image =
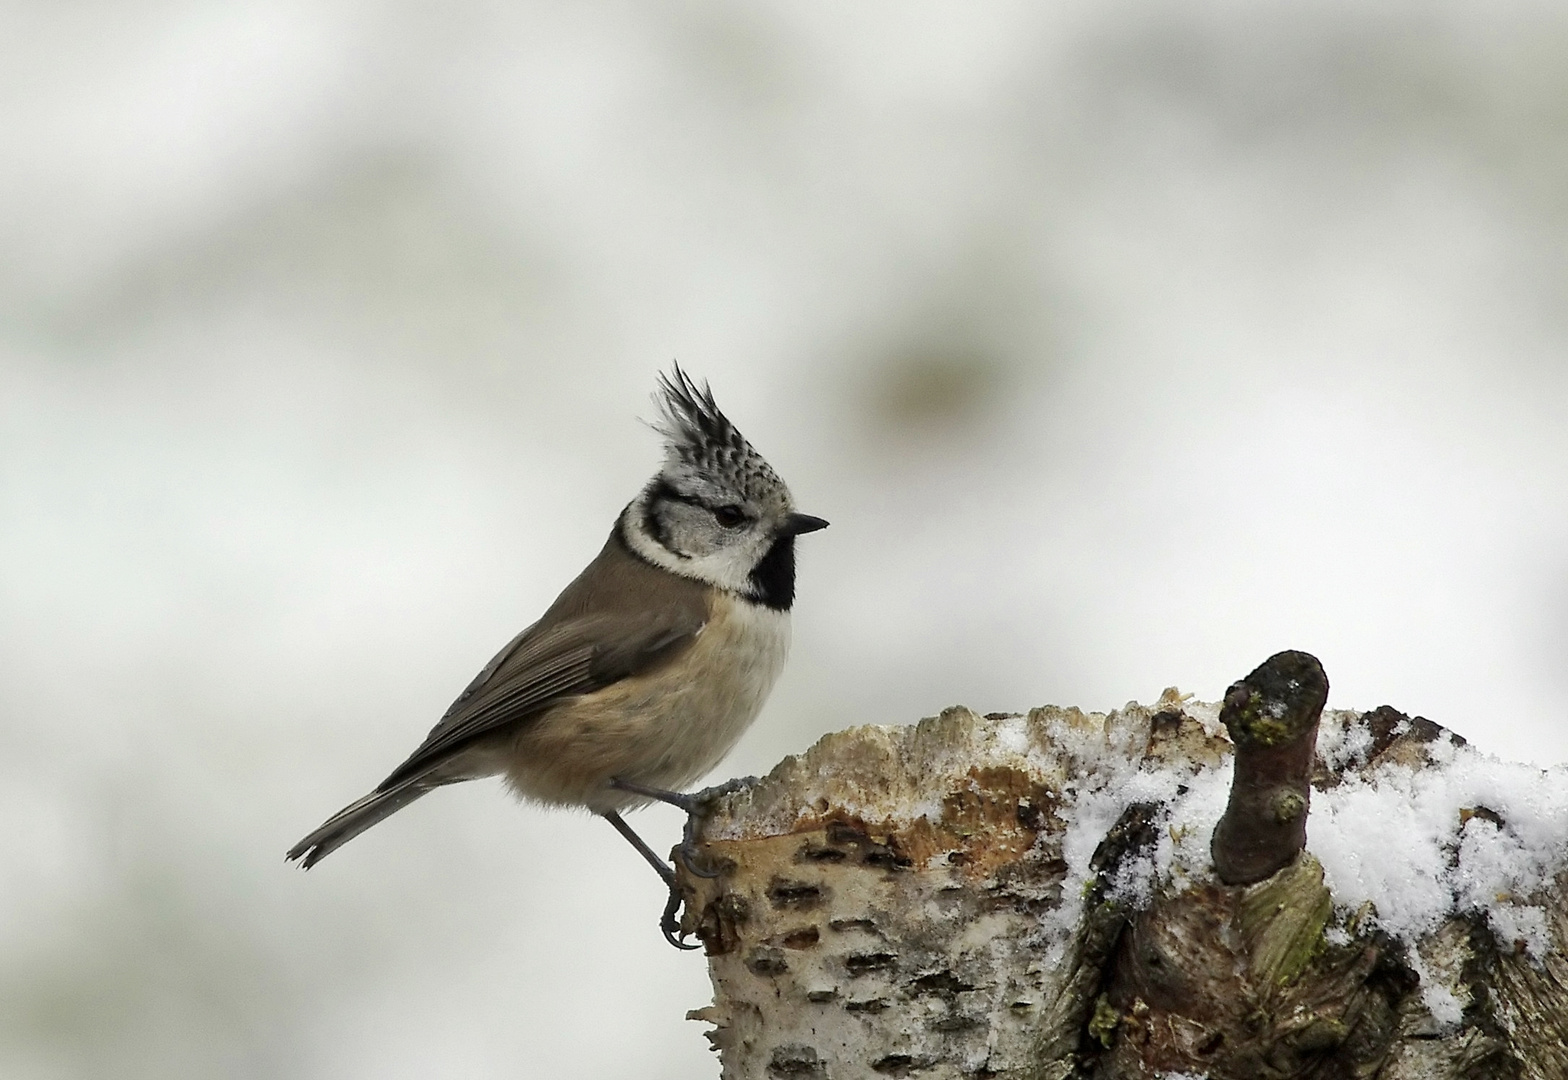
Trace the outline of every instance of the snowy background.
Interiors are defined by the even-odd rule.
[[[830,530],[803,539],[794,658],[770,705],[722,772],[758,772],[827,731],[858,722],[908,722],[953,703],[1002,711],[1051,702],[1104,710],[1175,684],[1210,701],[1272,651],[1301,647],[1323,659],[1335,708],[1393,706],[1434,719],[1505,759],[1568,761],[1568,64],[1568,18],[1559,4],[1303,3],[586,3],[22,2],[0,7],[0,1069],[5,1078],[682,1078],[717,1075],[691,1009],[709,1000],[703,962],[658,937],[659,883],[602,822],[514,806],[490,783],[440,792],[302,875],[281,852],[404,757],[475,671],[577,572],[659,459],[647,394],[672,357],[713,382],[721,404]],[[679,817],[654,809],[633,819],[660,848],[673,842]]]

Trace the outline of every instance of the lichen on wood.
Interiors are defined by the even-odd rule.
[[[715,1001],[691,1015],[709,1022],[725,1080],[844,1080],[1203,1076],[1213,1079],[1366,1077],[1386,1080],[1567,1077],[1564,881],[1560,875],[1488,912],[1457,905],[1419,933],[1354,894],[1332,895],[1307,830],[1307,852],[1252,885],[1228,885],[1213,872],[1208,839],[1228,800],[1232,748],[1218,707],[1167,692],[1157,703],[1098,714],[1058,708],[984,717],[957,707],[909,728],[861,727],[829,736],[752,787],[721,799],[701,834],[706,857],[722,872],[712,880],[682,872],[683,927],[706,945]],[[1322,754],[1307,760],[1326,818],[1321,840],[1343,879],[1345,815],[1373,783],[1402,783],[1452,767],[1458,743],[1440,727],[1387,710],[1324,713]],[[1475,844],[1506,842],[1507,816],[1478,805],[1453,826],[1457,860]],[[1517,943],[1498,938],[1509,917],[1530,933]]]

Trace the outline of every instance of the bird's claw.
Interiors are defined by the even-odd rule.
[[[676,850],[676,856],[687,871],[697,877],[710,880],[718,878],[722,871],[704,864],[700,848],[694,844],[682,843]]]
[[[709,806],[719,798],[752,788],[761,781],[755,775],[735,778],[691,794],[690,797],[694,804]]]
[[[697,835],[716,802],[721,798],[750,788],[759,782],[756,776],[746,776],[729,780],[686,796],[686,804],[682,807],[688,815],[683,831],[682,842],[676,850],[676,856],[688,872],[700,878],[713,879],[720,876],[722,870],[702,865],[699,861],[701,853]]]
[[[696,813],[688,816],[684,830],[682,843],[675,849],[675,855],[687,871],[695,876],[706,879],[714,879],[720,876],[720,870],[705,864],[700,847],[695,836],[702,819]]]
[[[688,951],[700,949],[701,945],[689,944],[684,941],[685,933],[681,928],[677,915],[683,901],[682,892],[672,884],[669,898],[660,919],[660,929],[667,942],[675,948]]]

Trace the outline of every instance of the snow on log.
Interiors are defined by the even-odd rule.
[[[706,945],[715,1003],[690,1015],[710,1023],[725,1080],[1180,1078],[1565,1079],[1568,1064],[1568,771],[1498,762],[1435,724],[1385,707],[1366,713],[1321,709],[1305,653],[1274,656],[1217,704],[1196,703],[1169,689],[1157,702],[1102,714],[1052,707],[983,717],[959,707],[910,727],[861,727],[830,735],[753,786],[719,800],[700,837],[718,878],[682,874],[683,928]],[[1310,764],[1310,792],[1299,792],[1307,850],[1294,841],[1291,768],[1251,773],[1256,800],[1231,785],[1249,783],[1222,722],[1261,702],[1266,717],[1280,693],[1294,761]],[[1283,868],[1220,877],[1211,853],[1261,850]],[[1316,724],[1315,755],[1294,740]]]

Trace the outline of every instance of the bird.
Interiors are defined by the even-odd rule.
[[[654,399],[661,417],[650,425],[665,441],[662,466],[618,516],[602,549],[536,622],[516,635],[471,681],[412,754],[369,793],[333,815],[286,853],[307,870],[346,842],[440,786],[497,775],[524,802],[585,809],[607,820],[652,865],[672,892],[660,928],[676,947],[689,948],[674,929],[679,900],[674,870],[626,824],[621,813],[659,800],[682,808],[689,815],[677,855],[695,874],[714,876],[696,858],[695,831],[713,796],[738,782],[690,795],[681,790],[714,768],[758,716],[786,662],[795,589],[795,539],[828,526],[827,520],[797,511],[789,488],[720,409],[706,380],[699,386],[676,362],[670,374],[660,374]]]

